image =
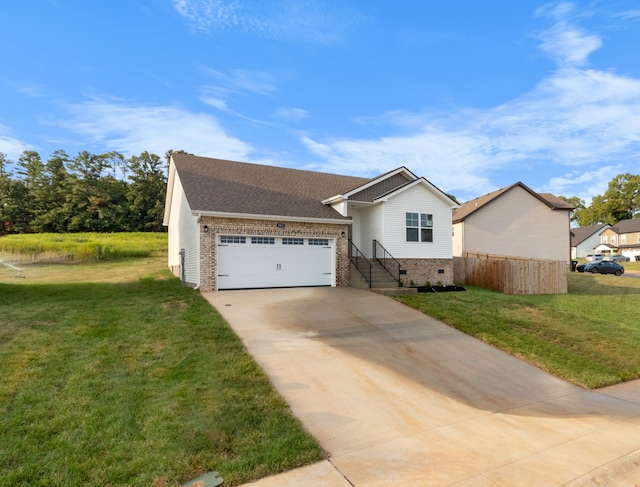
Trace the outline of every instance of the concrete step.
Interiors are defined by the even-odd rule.
[[[395,289],[399,288],[397,281],[393,278],[389,272],[377,261],[372,261],[371,276],[371,289]]]
[[[390,288],[399,287],[398,283],[394,280],[386,281],[382,281],[373,279],[371,285],[372,288]]]
[[[417,293],[417,288],[411,288],[395,287],[393,288],[371,288],[370,291],[379,294],[387,296],[412,295]]]

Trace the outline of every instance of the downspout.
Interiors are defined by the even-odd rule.
[[[197,273],[198,277],[198,281],[195,287],[194,288],[195,290],[199,290],[201,285],[201,276],[200,272],[201,262],[201,254],[200,233],[201,235],[200,229],[201,213],[198,213],[196,223],[197,221],[198,231],[198,271]]]

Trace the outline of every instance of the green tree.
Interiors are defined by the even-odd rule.
[[[9,167],[11,163],[7,158],[6,154],[0,152],[0,235],[3,235],[9,231],[11,224],[11,218],[8,212],[8,205],[9,187],[11,183]]]
[[[590,206],[585,209],[580,215],[578,220],[580,225],[583,226],[600,223],[608,223],[612,225],[622,220],[633,218],[640,213],[640,176],[627,173],[616,176],[609,183],[607,190],[604,195],[598,195],[593,198]]]
[[[145,151],[139,156],[133,156],[128,160],[129,180],[127,191],[127,198],[129,214],[129,230],[134,231],[164,231],[162,224],[167,181],[166,168],[158,155],[149,153]]]
[[[65,166],[69,161],[69,157],[64,151],[60,150],[54,152],[45,165],[42,173],[41,184],[34,196],[35,208],[33,219],[33,228],[40,232],[62,233],[67,231],[68,225],[71,217],[67,203],[67,195],[70,188],[70,176]]]
[[[71,216],[66,230],[73,232],[89,231],[94,232],[105,232],[122,231],[125,217],[125,207],[126,183],[110,175],[105,176],[105,172],[112,167],[111,163],[114,157],[114,153],[110,153],[98,155],[83,151],[69,162],[70,175],[65,207]]]
[[[585,201],[576,196],[568,197],[562,196],[558,197],[563,200],[572,205],[574,209],[571,213],[571,221],[575,222],[579,224],[581,214],[585,209]]]
[[[25,233],[31,231],[31,219],[32,215],[29,210],[23,203],[29,199],[29,191],[23,181],[7,178],[2,184],[2,196],[0,214],[0,220],[2,227],[0,230],[0,234],[13,233]]]
[[[614,218],[616,222],[625,219],[630,219],[640,213],[640,175],[633,175],[629,173],[617,175],[609,184],[608,188],[604,196],[607,202],[610,215]]]

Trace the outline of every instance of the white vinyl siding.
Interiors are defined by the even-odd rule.
[[[570,240],[568,211],[553,210],[522,188],[514,187],[476,212],[468,216],[464,223],[464,251],[510,256],[569,261],[570,256]]]
[[[168,231],[168,261],[170,266],[179,266],[181,262],[180,255],[180,250],[185,248],[185,278],[186,282],[192,285],[199,285],[199,227],[196,217],[192,215],[191,210],[189,206],[181,183],[177,173],[175,177]]]
[[[464,222],[460,222],[452,225],[452,230],[453,256],[461,256],[463,251],[463,242],[464,226]]]
[[[349,236],[352,240],[355,245],[359,247],[361,240],[361,228],[362,224],[361,219],[361,210],[354,210],[350,209],[348,216],[351,216],[352,219],[352,223],[349,227]]]
[[[390,197],[384,204],[384,238],[378,238],[381,244],[396,258],[441,258],[450,259],[452,255],[452,241],[451,237],[452,215],[451,206],[421,185],[416,185]],[[406,216],[407,212],[418,213],[418,221],[420,225],[420,214],[432,215],[433,242],[406,242]]]
[[[360,238],[358,242],[354,240],[355,244],[367,258],[373,257],[373,240],[383,241],[383,233],[384,205],[378,204],[366,209],[360,210],[360,220],[359,224],[360,230],[359,234]]]

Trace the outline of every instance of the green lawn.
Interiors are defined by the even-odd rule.
[[[569,293],[562,295],[507,295],[484,289],[468,287],[466,292],[440,293],[421,293],[416,296],[397,297],[403,302],[462,331],[526,360],[554,374],[586,388],[597,388],[629,380],[640,378],[640,278],[622,277],[569,273]],[[626,270],[640,270],[640,263],[625,263]]]
[[[228,487],[322,459],[324,454],[314,440],[291,415],[290,410],[219,314],[195,291],[184,286],[165,269],[165,258],[155,257],[97,264],[47,265],[24,266],[25,279],[17,279],[13,270],[0,267],[0,486],[176,486],[211,470],[219,471]]]
[[[219,314],[195,291],[183,286],[166,270],[164,256],[94,263],[55,265],[23,265],[25,279],[18,279],[14,269],[0,267],[0,486],[176,486],[213,469],[222,475],[228,487],[319,460],[324,456],[316,441],[306,433]],[[640,377],[640,279],[571,273],[568,295],[512,296],[476,288],[456,293],[427,293],[399,299],[451,325],[584,387],[594,388]],[[627,263],[627,270],[640,270],[640,263]]]

